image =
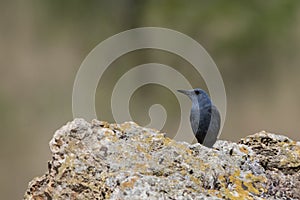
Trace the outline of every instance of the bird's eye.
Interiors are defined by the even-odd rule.
[[[198,95],[200,92],[197,90],[195,90],[195,94]]]

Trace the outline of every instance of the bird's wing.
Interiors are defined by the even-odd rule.
[[[220,123],[221,121],[220,114],[217,108],[213,105],[212,106],[211,115],[211,119],[209,127],[205,138],[203,143],[205,146],[212,147],[213,145],[216,141],[218,137],[218,135],[220,128]]]
[[[198,104],[196,105],[193,104],[192,107],[190,115],[190,121],[192,129],[194,134],[196,135],[197,132],[199,127],[200,116],[199,112],[200,113]]]

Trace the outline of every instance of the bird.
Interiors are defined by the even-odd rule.
[[[212,102],[208,94],[203,90],[199,88],[188,90],[176,90],[179,92],[184,94],[188,96],[192,102],[192,106],[190,114],[190,121],[193,132],[198,142],[199,143],[207,147],[212,148],[218,137],[218,134],[220,129],[220,125],[221,121],[220,114],[217,108]]]

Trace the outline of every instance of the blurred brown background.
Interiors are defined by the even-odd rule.
[[[77,71],[84,58],[98,43],[115,34],[128,29],[145,26],[154,26],[170,28],[186,34],[198,41],[208,52],[217,64],[224,80],[228,101],[227,117],[221,138],[235,141],[244,136],[263,130],[286,135],[299,141],[300,94],[299,90],[300,58],[299,54],[300,40],[300,1],[282,0],[266,1],[176,1],[94,1],[28,0],[0,1],[0,121],[1,125],[0,142],[0,168],[1,178],[0,187],[2,199],[21,199],[28,183],[34,177],[43,174],[47,169],[47,161],[50,157],[48,143],[56,129],[72,119],[71,99],[73,82]],[[114,83],[123,72],[138,64],[149,62],[157,62],[167,64],[183,71],[188,64],[183,60],[170,53],[152,50],[144,50],[131,53],[118,59],[107,71],[105,77],[100,81],[96,99],[99,119],[113,121],[109,108],[108,99],[101,98],[101,92],[111,90]],[[147,121],[147,108],[144,115],[133,110],[143,109],[145,103],[154,94],[153,90],[158,89],[157,95],[161,101],[173,99],[172,93],[161,88],[150,88],[144,87],[136,93],[130,108],[133,112],[133,116],[141,125]],[[189,71],[188,75],[193,86],[206,88],[200,76]],[[178,124],[178,115],[172,113],[173,107],[166,108],[173,116],[171,124]],[[168,125],[165,131],[172,132],[175,126]],[[119,71],[115,72],[117,66],[122,66]],[[178,106],[174,100],[174,107]]]

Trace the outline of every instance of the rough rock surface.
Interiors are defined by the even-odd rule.
[[[50,147],[52,154],[52,159],[48,164],[49,171],[42,176],[31,180],[23,199],[131,199],[218,199],[300,199],[300,142],[295,142],[284,136],[263,132],[248,136],[237,143],[218,140],[213,149],[207,148],[199,144],[192,145],[184,142],[177,142],[167,137],[162,133],[155,130],[141,127],[132,122],[120,124],[112,124],[95,120],[89,123],[81,119],[76,119],[56,131],[50,143]]]

